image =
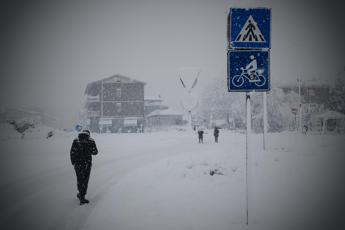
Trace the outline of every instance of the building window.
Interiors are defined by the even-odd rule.
[[[119,101],[117,104],[116,102],[116,109],[119,114],[122,110],[122,105]]]
[[[314,89],[309,89],[309,95],[313,97],[316,95]]]
[[[121,88],[117,88],[116,91],[116,97],[119,98],[121,97]]]

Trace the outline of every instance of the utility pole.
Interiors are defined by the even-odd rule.
[[[104,103],[103,99],[104,101],[103,97],[104,93],[103,84],[103,78],[101,81],[101,101],[100,99],[101,103],[101,109],[100,113],[101,111],[101,115],[100,118],[101,116],[100,122],[101,120],[101,129],[100,133],[104,132],[103,131],[103,103]]]
[[[192,88],[193,90],[197,84],[199,75],[202,69],[198,68],[186,68],[181,70],[185,74],[181,73],[178,73],[179,79],[184,89],[186,89],[186,97],[185,99],[180,101],[181,106],[187,111],[188,115],[188,126],[189,126],[192,131],[193,129],[192,111],[193,111],[197,108],[199,103],[197,99],[193,96],[192,92]],[[193,82],[188,81],[184,81],[184,80],[189,79],[190,81],[191,75],[193,79],[195,75],[195,80],[194,78]],[[188,70],[190,71],[185,71]],[[185,78],[187,79],[182,79]]]
[[[302,130],[301,128],[302,126],[302,107],[301,92],[301,80],[299,75],[297,79],[298,84],[298,88],[299,102],[299,120],[298,129],[301,133]]]

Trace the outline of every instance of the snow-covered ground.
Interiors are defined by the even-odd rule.
[[[4,138],[0,139],[1,146],[0,189],[2,201],[0,207],[0,229],[117,229],[121,230],[190,229],[204,230],[253,229],[318,229],[325,226],[329,229],[342,229],[334,227],[343,224],[344,210],[344,147],[344,136],[303,135],[295,133],[277,133],[268,135],[268,151],[262,151],[262,135],[253,135],[249,150],[254,158],[249,176],[249,225],[246,225],[246,169],[245,134],[236,132],[221,130],[218,144],[213,141],[212,130],[207,130],[203,144],[198,143],[197,134],[191,131],[172,131],[137,134],[92,134],[99,149],[99,154],[93,158],[93,164],[87,197],[92,203],[80,207],[76,196],[76,180],[74,171],[70,163],[69,152],[72,141],[76,134],[57,132],[52,138],[46,139],[44,135]]]

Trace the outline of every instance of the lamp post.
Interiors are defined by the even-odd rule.
[[[184,95],[184,99],[180,101],[181,106],[184,110],[188,112],[188,126],[192,128],[193,130],[192,123],[192,111],[196,109],[197,108],[199,103],[197,98],[195,98],[192,92],[192,91],[196,86],[198,82],[198,78],[201,71],[200,68],[185,68],[181,70],[180,70],[178,74],[180,82],[182,86],[186,91],[186,94]]]

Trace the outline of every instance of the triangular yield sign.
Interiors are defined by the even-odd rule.
[[[265,42],[264,36],[262,34],[257,24],[251,15],[250,15],[243,27],[238,35],[236,39],[236,42]]]

